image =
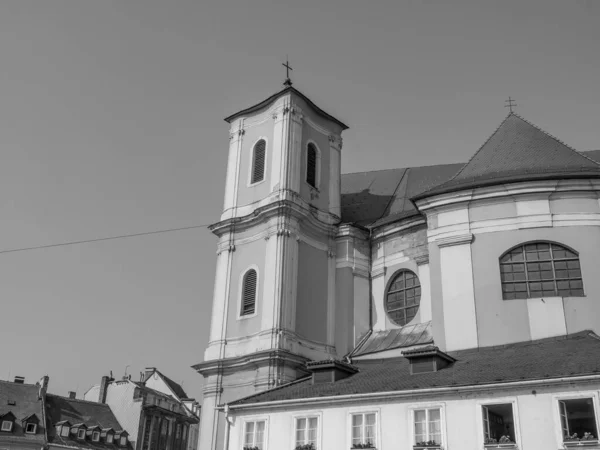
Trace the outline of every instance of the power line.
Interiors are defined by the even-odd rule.
[[[85,240],[65,242],[61,243],[28,247],[18,248],[14,249],[0,250],[0,254],[18,252],[27,251],[50,248],[96,242],[121,239],[135,237],[151,235],[165,233],[182,231],[201,228],[206,228],[209,224],[199,225],[177,228],[166,229],[130,234],[114,236]]]

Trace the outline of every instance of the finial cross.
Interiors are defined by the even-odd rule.
[[[289,65],[289,63],[287,55],[286,56],[286,61],[285,65],[283,62],[282,64],[286,69],[286,79],[283,84],[289,86],[293,85],[289,76],[289,71],[294,69]]]
[[[505,107],[508,107],[511,113],[513,112],[513,107],[516,107],[517,105],[514,101],[514,99],[513,99],[509,96],[508,100],[505,100],[505,104],[506,103]]]

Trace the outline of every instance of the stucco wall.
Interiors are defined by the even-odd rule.
[[[298,335],[316,342],[326,343],[327,338],[327,294],[328,272],[328,257],[327,252],[314,248],[303,242],[298,243],[298,269],[295,331]]]
[[[353,348],[353,339],[352,326],[354,318],[354,287],[352,269],[351,267],[336,269],[336,302],[335,343],[338,354],[345,354]]]
[[[119,423],[129,434],[129,438],[133,448],[136,448],[140,423],[140,418],[142,406],[142,397],[134,399],[134,392],[136,387],[133,383],[126,381],[117,381],[109,384],[107,391],[106,404],[108,404]]]

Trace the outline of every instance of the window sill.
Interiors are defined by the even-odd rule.
[[[488,449],[495,448],[503,448],[514,449],[518,448],[517,444],[515,443],[496,443],[492,444],[484,444],[484,448]]]
[[[435,445],[413,445],[413,449],[415,450],[424,449],[442,449],[442,446],[437,444]]]
[[[575,447],[600,448],[600,442],[597,440],[583,440],[579,441],[564,441],[563,443],[566,448]]]

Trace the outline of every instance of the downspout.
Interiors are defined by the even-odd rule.
[[[224,439],[224,445],[223,450],[228,450],[229,446],[230,432],[231,424],[233,419],[229,414],[229,405],[225,403],[224,410],[226,423],[226,427]]]

